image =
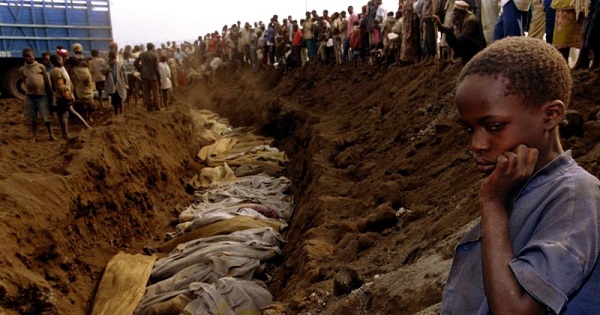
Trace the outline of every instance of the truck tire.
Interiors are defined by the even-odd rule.
[[[23,85],[24,83],[21,77],[20,68],[14,68],[8,71],[4,77],[3,83],[2,85],[4,94],[8,96],[20,99],[25,99],[25,90]]]

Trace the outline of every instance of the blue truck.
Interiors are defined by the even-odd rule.
[[[2,96],[25,98],[19,68],[23,65],[22,50],[28,47],[34,49],[36,57],[40,57],[43,52],[47,51],[54,54],[57,46],[63,46],[69,51],[74,43],[80,43],[84,49],[84,55],[91,56],[91,50],[106,51],[113,40],[110,11],[109,0],[0,0],[0,77],[2,81]]]

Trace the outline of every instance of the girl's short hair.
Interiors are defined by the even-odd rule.
[[[504,79],[506,83],[504,89],[505,96],[515,95],[523,97],[525,103],[532,106],[539,106],[550,101],[561,100],[567,107],[570,101],[572,86],[572,80],[569,66],[561,54],[552,46],[541,40],[522,36],[517,37],[509,37],[495,42],[479,53],[465,65],[458,79],[459,85],[467,76],[474,75],[487,76]]]

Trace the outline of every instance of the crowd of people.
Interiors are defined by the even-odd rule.
[[[301,18],[288,17],[281,19],[275,14],[267,24],[260,22],[226,25],[219,31],[200,36],[194,44],[187,44],[187,55],[197,55],[200,65],[206,64],[210,73],[210,62],[215,58],[238,65],[247,63],[255,70],[268,65],[282,66],[285,70],[300,66],[312,61],[341,64],[345,62],[377,64],[395,64],[400,66],[418,63],[433,64],[441,59],[466,63],[478,52],[496,40],[511,36],[527,36],[542,39],[551,44],[568,60],[570,48],[581,49],[574,67],[580,69],[597,68],[600,60],[600,5],[594,0],[468,0],[464,1],[446,0],[400,0],[397,5],[384,5],[381,0],[371,0],[357,11],[351,6],[331,14],[325,9],[320,16],[316,10],[307,13]]]
[[[358,14],[351,5],[344,10],[331,14],[325,9],[320,16],[315,9],[299,19],[289,16],[280,20],[276,14],[268,22],[236,23],[198,38],[194,43],[169,41],[157,47],[153,44],[120,47],[114,42],[110,44],[108,56],[101,56],[97,50],[91,50],[92,58],[85,59],[81,44],[73,44],[71,57],[66,48],[59,46],[55,53],[44,52],[41,57],[42,67],[37,64],[33,50],[25,48],[23,55],[25,62],[22,73],[27,89],[25,112],[32,122],[33,139],[36,140],[37,112],[42,116],[50,133],[50,110],[58,114],[64,138],[69,138],[67,115],[71,114],[87,125],[93,118],[95,90],[103,107],[102,94],[106,92],[116,115],[123,115],[123,105],[142,95],[144,107],[149,111],[163,110],[171,100],[170,91],[180,84],[184,85],[199,79],[211,80],[218,68],[226,64],[233,68],[250,67],[254,72],[269,65],[286,72],[310,62],[330,64],[354,63],[404,66],[418,63],[429,65],[445,60],[465,63],[492,42],[510,36],[526,36],[543,39],[560,51],[564,58],[568,60],[570,48],[579,48],[580,52],[574,67],[578,69],[591,69],[591,76],[597,76],[600,63],[600,5],[598,0],[500,0],[407,0],[400,0],[394,10],[388,10],[381,0],[372,0],[362,7]]]
[[[76,42],[71,48],[71,54],[64,46],[58,46],[54,53],[46,51],[41,54],[40,62],[36,62],[34,49],[26,48],[22,51],[25,64],[21,69],[26,95],[24,105],[24,114],[31,123],[32,141],[37,141],[37,115],[41,116],[48,131],[50,140],[55,140],[50,123],[52,113],[56,113],[62,132],[62,136],[66,141],[70,138],[68,125],[70,116],[78,120],[89,129],[93,118],[93,113],[97,105],[104,106],[103,101],[106,92],[115,116],[123,116],[125,104],[129,105],[132,98],[136,104],[141,93],[144,105],[148,111],[162,110],[169,105],[171,97],[170,92],[173,86],[172,73],[177,73],[177,68],[182,65],[177,63],[177,55],[164,50],[159,54],[155,54],[153,44],[148,44],[145,52],[137,46],[133,49],[128,46],[123,50],[119,50],[117,42],[110,42],[106,56],[100,56],[99,50],[91,50],[91,58],[87,58],[83,55],[84,47]]]

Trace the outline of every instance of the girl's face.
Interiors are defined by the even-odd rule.
[[[535,107],[525,103],[521,97],[513,95],[505,96],[505,79],[476,75],[469,75],[457,86],[456,97],[456,103],[460,118],[460,122],[464,127],[469,137],[471,150],[479,171],[488,175],[495,169],[497,156],[507,152],[511,152],[520,144],[540,150],[540,157],[535,170],[551,161],[551,157],[547,157],[549,143],[548,132],[552,127],[545,113],[544,106]]]

